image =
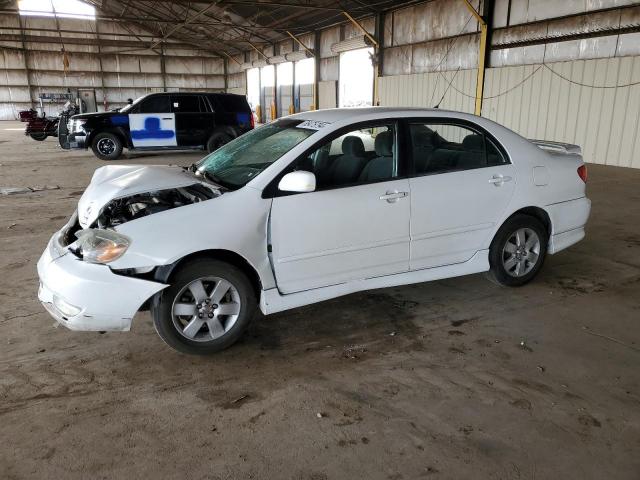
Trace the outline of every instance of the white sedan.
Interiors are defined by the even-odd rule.
[[[306,112],[281,119],[243,135],[188,168],[165,166],[106,166],[97,170],[69,222],[53,236],[38,263],[40,282],[39,298],[54,318],[72,330],[129,330],[135,313],[149,307],[157,332],[167,344],[184,353],[207,354],[226,348],[240,337],[259,307],[265,315],[364,290],[401,285],[483,272],[500,285],[519,286],[531,281],[541,268],[546,254],[553,254],[583,239],[591,202],[585,197],[586,169],[578,146],[527,139],[487,119],[457,112],[377,107]]]

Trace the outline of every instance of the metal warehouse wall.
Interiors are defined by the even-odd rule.
[[[640,57],[632,57],[553,63],[546,67],[537,65],[489,69],[488,73],[486,95],[490,97],[504,92],[508,93],[486,101],[483,107],[483,115],[507,126],[527,137],[568,142],[582,146],[585,160],[589,162],[627,167],[640,168],[640,83],[633,86],[618,86],[640,81]],[[510,86],[522,82],[521,86],[509,91]]]
[[[640,83],[640,56],[630,57],[587,60],[523,66],[491,68],[486,71],[485,94],[482,115],[510,128],[526,137],[573,143],[582,146],[585,160],[589,162],[627,167],[640,168]],[[380,105],[434,107],[444,95],[440,108],[474,113],[476,69],[435,73],[381,77],[380,82]]]
[[[482,114],[528,137],[573,143],[581,145],[586,162],[640,168],[640,6],[638,1],[618,0],[496,0],[493,19],[494,30],[490,55],[490,67],[486,70]],[[433,107],[441,101],[440,107],[473,113],[475,96],[479,42],[478,25],[461,1],[434,0],[386,14],[385,24],[383,76],[379,80],[379,100],[381,105]]]
[[[98,21],[58,18],[59,28],[63,33],[60,38],[55,32],[56,26],[53,18],[0,14],[0,120],[16,119],[18,111],[38,104],[38,95],[43,92],[62,93],[75,88],[95,88],[98,107],[103,110],[105,98],[109,109],[123,106],[129,98],[135,98],[154,91],[201,90],[216,91],[225,89],[224,61],[207,52],[176,42],[168,42],[162,47],[158,46],[152,51],[140,48],[141,39],[148,43],[160,40],[135,27],[103,20]],[[47,113],[56,114],[62,104],[44,105]],[[62,48],[66,51],[69,64],[68,70],[64,68]]]

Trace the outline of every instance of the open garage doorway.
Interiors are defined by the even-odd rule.
[[[311,58],[306,59],[295,62],[295,97],[296,95],[295,106],[296,112],[302,112],[311,110],[314,106],[314,93],[315,71],[315,60]]]
[[[257,68],[252,68],[247,70],[247,99],[251,109],[254,114],[257,115],[256,109],[260,103],[260,70]],[[261,121],[259,117],[257,121]]]
[[[277,65],[277,72],[276,77],[278,85],[277,94],[277,116],[279,117],[286,116],[293,113],[293,82],[294,78],[293,62],[285,62]]]
[[[262,102],[262,117],[261,121],[270,122],[276,118],[275,105],[275,67],[272,65],[268,65],[261,68],[260,72],[261,76]]]
[[[372,106],[373,100],[373,87],[374,71],[371,59],[374,52],[374,48],[363,48],[344,52],[340,54],[339,73],[339,107],[359,107]]]

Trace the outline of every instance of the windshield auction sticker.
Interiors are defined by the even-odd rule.
[[[319,130],[325,127],[325,126],[329,125],[329,122],[324,122],[318,121],[308,120],[303,122],[296,126],[297,128],[301,128],[315,130]]]

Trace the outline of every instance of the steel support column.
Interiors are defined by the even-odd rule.
[[[100,81],[103,100],[103,107],[106,112],[108,109],[108,104],[106,94],[104,79],[104,72],[102,60],[102,51],[100,45],[100,39],[99,24],[100,22],[96,19],[95,24],[96,39],[98,43],[97,48],[98,57],[100,74]]]
[[[319,109],[320,102],[319,101],[319,89],[321,61],[320,49],[321,41],[320,37],[321,33],[319,30],[316,30],[314,36],[314,50],[315,54],[314,61],[315,59],[314,74],[313,103],[311,110],[315,110]]]
[[[484,91],[484,84],[485,70],[487,66],[489,48],[487,48],[490,41],[491,27],[491,22],[494,0],[484,0],[483,7],[483,13],[481,16],[471,4],[469,0],[464,0],[467,7],[476,18],[480,26],[480,37],[478,57],[478,66],[475,105],[474,113],[479,116],[482,112],[482,108]]]
[[[383,77],[384,59],[384,33],[385,13],[381,12],[376,15],[375,24],[375,34],[378,40],[378,45],[375,52],[374,83],[374,105],[380,105],[379,90],[379,77]]]
[[[26,43],[24,37],[24,28],[22,18],[18,12],[18,17],[20,30],[21,42],[25,69],[29,100],[30,108],[33,106],[33,101],[31,85],[30,73],[30,69],[28,63],[28,51],[26,47]]]
[[[164,48],[164,44],[160,44],[160,64],[161,70],[162,84],[163,92],[167,92],[166,83],[166,76],[165,61]]]
[[[224,92],[228,94],[228,58],[223,58],[223,65],[224,85]]]

